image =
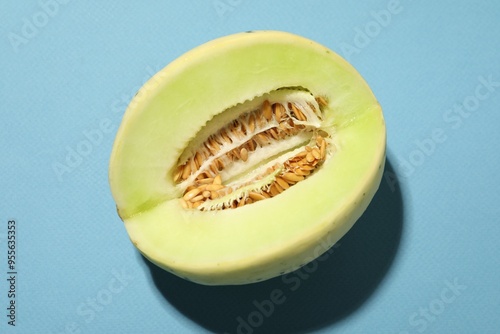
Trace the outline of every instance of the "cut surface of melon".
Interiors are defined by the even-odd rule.
[[[174,274],[202,284],[245,284],[270,278],[293,270],[319,256],[344,235],[365,210],[379,185],[385,162],[385,126],[381,108],[367,84],[351,65],[332,51],[308,39],[287,33],[274,31],[257,31],[226,36],[195,48],[174,61],[158,73],[140,90],[127,109],[114,144],[109,167],[110,186],[120,216],[134,245],[151,261]],[[201,148],[206,152],[207,140],[216,133],[227,133],[228,125],[239,117],[247,122],[252,112],[259,112],[268,105],[295,103],[306,114],[307,122],[296,117],[292,119],[300,129],[250,152],[247,145],[255,133],[236,139],[236,134],[221,145],[221,149],[197,164],[192,161]],[[289,160],[306,149],[321,148],[319,136],[328,143],[328,150],[310,175],[274,196],[239,206],[255,192],[271,192],[270,188],[286,167]],[[218,176],[232,191],[206,199],[196,208],[188,207],[183,199],[201,177],[206,169],[206,178]],[[255,131],[264,133],[280,125],[273,113],[268,122]],[[222,159],[225,168],[210,175],[210,166],[217,159]],[[181,177],[183,169],[189,161],[198,170]],[[190,193],[198,199],[202,194],[201,190]],[[314,111],[305,110],[312,104]],[[327,102],[320,107],[318,100]]]

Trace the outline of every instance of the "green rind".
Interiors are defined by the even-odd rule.
[[[381,108],[364,80],[345,60],[323,46],[306,39],[286,33],[270,31],[233,35],[210,42],[189,52],[158,73],[154,79],[159,85],[146,84],[129,106],[117,135],[110,163],[110,185],[119,211],[132,241],[144,255],[160,266],[179,275],[204,284],[241,284],[269,278],[294,269],[318,256],[345,234],[366,208],[379,185],[385,159],[385,127]],[[333,158],[328,160],[318,172],[276,197],[233,210],[203,212],[181,209],[171,176],[166,173],[172,171],[182,150],[202,126],[216,114],[236,104],[281,87],[304,86],[315,95],[326,96],[330,101],[324,125],[329,132],[335,131],[335,140],[339,147]]]

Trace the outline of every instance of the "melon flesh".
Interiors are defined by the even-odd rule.
[[[117,134],[110,161],[109,178],[112,194],[131,240],[143,255],[159,266],[177,275],[199,283],[210,285],[251,283],[291,271],[319,256],[344,235],[365,210],[378,188],[384,167],[386,135],[382,109],[366,83],[353,67],[332,51],[308,39],[287,33],[274,31],[261,31],[227,36],[197,47],[168,65],[144,85],[129,105]],[[314,174],[275,197],[235,209],[212,211],[187,210],[181,207],[179,199],[183,195],[173,180],[172,174],[184,149],[213,117],[235,106],[284,87],[303,87],[316,96],[325,96],[328,100],[320,128],[331,135],[336,145],[336,152]]]

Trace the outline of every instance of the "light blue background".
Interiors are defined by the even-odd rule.
[[[498,333],[500,329],[499,183],[500,65],[500,1],[400,1],[376,0],[363,2],[317,1],[119,1],[89,2],[84,1],[32,1],[3,1],[0,7],[0,192],[0,333],[170,333],[237,332],[238,318],[259,320],[255,304],[267,300],[276,288],[287,298],[252,331],[256,333]],[[205,287],[189,283],[154,268],[134,250],[117,215],[107,182],[107,167],[114,136],[129,99],[152,74],[189,49],[219,36],[255,29],[285,30],[314,39],[346,57],[367,80],[384,109],[388,133],[388,164],[381,187],[365,215],[322,262],[317,262],[297,274],[249,286]],[[18,236],[17,327],[7,326],[6,225],[9,218],[17,220]],[[87,151],[81,160],[66,161],[70,150]],[[65,173],[56,168],[66,164]],[[95,298],[97,304],[93,310],[90,305]],[[462,104],[463,116],[456,111]],[[489,91],[483,80],[490,81]]]

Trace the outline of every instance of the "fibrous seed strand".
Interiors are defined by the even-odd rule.
[[[173,177],[175,183],[189,182],[180,201],[183,208],[191,209],[201,207],[202,210],[213,208],[204,204],[216,199],[221,200],[228,196],[234,196],[226,202],[219,202],[215,209],[225,209],[239,207],[276,196],[312,174],[326,160],[327,134],[323,131],[316,131],[312,128],[308,129],[307,124],[309,112],[305,111],[302,106],[292,102],[284,103],[271,103],[266,99],[259,109],[239,116],[217,132],[209,136],[184,163],[178,165]],[[226,185],[222,179],[220,172],[230,165],[238,161],[246,162],[256,150],[297,134],[303,131],[310,131],[314,133],[311,143],[282,163],[280,167],[274,166],[267,169],[264,174],[259,175],[243,184]],[[248,192],[238,190],[279,171],[270,184]],[[317,110],[310,102],[306,105],[321,119],[320,111],[328,102],[322,97],[315,97],[320,110]]]

